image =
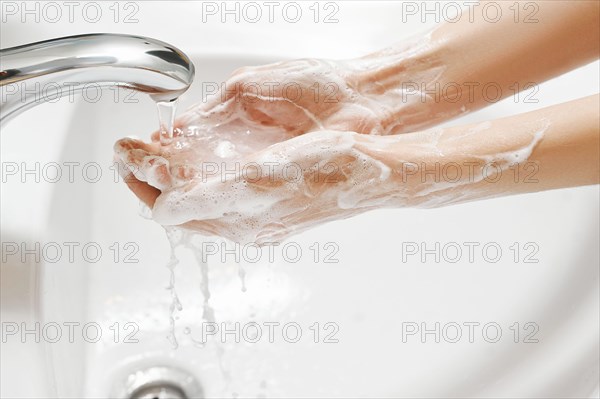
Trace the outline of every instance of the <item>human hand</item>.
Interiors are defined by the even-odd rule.
[[[190,168],[169,166],[169,161],[158,154],[159,145],[128,139],[121,140],[116,147],[118,157],[129,165],[133,165],[138,177],[146,179],[148,185],[134,178],[127,179],[130,187],[146,204],[153,208],[153,219],[164,225],[179,225],[205,234],[222,236],[237,241],[263,243],[282,239],[318,223],[348,217],[377,206],[385,196],[390,170],[375,152],[369,153],[367,136],[352,132],[323,131],[306,134],[268,147],[238,159],[236,168],[232,164],[222,165],[225,169],[204,168],[199,160],[193,175],[186,175]]]
[[[201,121],[231,125],[237,121],[247,130],[276,129],[283,134],[279,139],[292,137],[316,130],[328,130],[351,131],[369,134],[382,134],[380,121],[383,117],[382,108],[370,98],[361,94],[354,76],[355,72],[352,61],[340,61],[309,59],[301,59],[259,66],[246,67],[236,70],[223,86],[221,92],[189,110],[179,121],[180,126]]]

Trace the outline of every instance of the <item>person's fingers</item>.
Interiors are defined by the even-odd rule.
[[[233,107],[234,103],[240,104],[246,101],[253,101],[257,96],[261,97],[270,92],[264,82],[277,82],[281,80],[279,70],[286,62],[277,63],[257,66],[249,66],[241,67],[235,70],[221,87],[218,93],[211,96],[207,97],[199,107],[204,113],[222,113]],[[250,100],[245,98],[250,96]]]
[[[344,104],[344,106],[336,109],[336,112],[329,116],[326,121],[327,129],[343,131],[352,131],[357,133],[366,134],[380,135],[385,133],[379,121],[380,119],[378,115],[374,113],[370,107],[366,107],[358,104]]]
[[[137,139],[125,138],[116,142],[114,147],[115,153],[120,162],[134,175],[137,180],[146,182],[152,186],[159,189],[166,189],[172,185],[172,180],[168,160],[159,155],[160,151],[160,143],[146,143]]]
[[[237,101],[243,93],[242,91],[244,87],[244,82],[235,77],[231,77],[221,86],[218,92],[203,99],[202,103],[197,106],[197,109],[201,112],[206,114],[217,113],[222,113],[227,108],[226,105],[234,101]]]
[[[160,152],[160,145],[157,143],[146,143],[143,141],[133,138],[124,138],[117,141],[114,146],[115,153],[126,163],[139,163],[142,158],[149,155],[158,155]]]
[[[127,185],[135,195],[149,207],[153,208],[154,205],[157,198],[161,193],[161,191],[145,182],[140,181],[131,174],[125,179]]]

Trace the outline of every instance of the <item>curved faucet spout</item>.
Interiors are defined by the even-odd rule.
[[[93,85],[97,87],[119,86],[147,93],[156,101],[173,101],[189,88],[194,78],[194,65],[184,53],[167,43],[144,37],[116,34],[87,34],[54,39],[0,50],[0,125],[28,108],[46,101],[51,101]]]

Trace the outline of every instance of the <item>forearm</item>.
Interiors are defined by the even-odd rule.
[[[486,2],[474,8],[475,22],[471,23],[464,17],[456,24],[445,24],[432,33],[432,40],[442,44],[446,53],[451,57],[448,67],[447,77],[457,81],[466,80],[478,82],[494,82],[502,87],[504,95],[510,95],[513,91],[510,86],[522,88],[529,82],[540,83],[597,59],[599,54],[600,1],[523,1],[519,2],[509,1],[493,2],[495,7],[500,7],[502,16],[498,23],[491,23],[481,18]],[[474,108],[486,105],[486,99],[481,90],[475,90]]]
[[[479,138],[465,137],[461,129],[450,129],[448,133],[447,150],[457,160],[467,160],[474,154],[480,174],[472,186],[473,193],[466,200],[504,195],[594,184],[600,183],[599,127],[599,97],[597,95],[524,114],[491,122],[488,128],[481,131]],[[493,163],[496,167],[487,167]],[[481,162],[476,158],[483,158]]]
[[[402,206],[433,207],[499,196],[600,183],[600,101],[597,95],[520,115],[474,125],[455,127],[387,137],[358,137],[360,150],[386,165],[393,171],[385,186],[386,206]]]
[[[427,36],[349,62],[353,69],[353,81],[360,91],[380,102],[388,110],[384,124],[390,134],[414,131],[434,125],[464,113],[478,109],[596,59],[600,52],[598,43],[600,2],[593,0],[576,2],[560,1],[517,2],[513,1],[493,2],[493,7],[484,2],[472,9],[465,11],[458,22],[442,24]],[[492,22],[498,7],[501,17],[497,22]]]

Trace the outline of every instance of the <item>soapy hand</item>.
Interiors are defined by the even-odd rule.
[[[146,204],[153,208],[153,219],[164,225],[180,225],[205,234],[222,236],[236,241],[264,243],[279,240],[318,223],[351,216],[379,204],[375,194],[382,193],[390,172],[389,168],[366,150],[364,136],[356,133],[323,130],[306,134],[268,147],[224,164],[195,162],[193,172],[190,165],[170,164],[168,159],[160,155],[160,145],[128,139],[121,140],[116,147],[118,157],[130,165],[139,178],[146,178],[148,185],[136,179],[128,179],[129,186]]]
[[[243,116],[249,127],[258,126],[275,128],[284,132],[290,137],[312,131],[325,129],[372,134],[381,134],[382,107],[370,98],[361,94],[355,76],[355,71],[351,62],[313,59],[301,59],[260,66],[241,68],[235,71],[221,92],[206,103],[196,108],[196,115],[191,117],[203,116],[207,118],[217,117],[226,119]]]

